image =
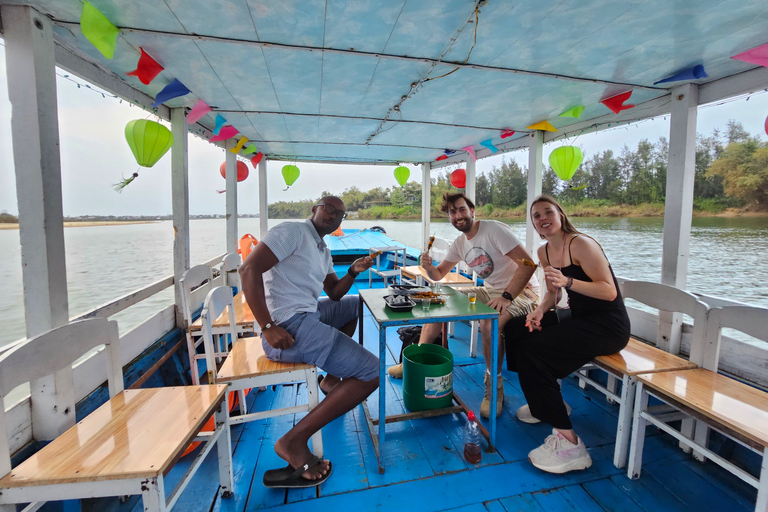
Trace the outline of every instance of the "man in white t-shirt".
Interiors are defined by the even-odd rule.
[[[522,264],[522,260],[533,261],[530,255],[508,225],[494,220],[474,220],[474,204],[462,193],[453,194],[445,193],[443,200],[442,210],[448,213],[451,224],[462,233],[451,245],[445,258],[436,267],[427,252],[422,254],[420,264],[434,281],[442,279],[459,261],[463,261],[484,280],[485,287],[457,288],[463,293],[475,292],[479,301],[499,311],[499,330],[500,336],[506,323],[512,318],[526,315],[537,307],[539,285],[534,273],[535,267]],[[490,364],[491,356],[491,320],[480,321],[480,327],[483,349],[487,367],[485,378],[485,393],[480,410],[481,415],[486,418],[490,416],[491,374]],[[501,372],[504,356],[504,345],[499,338],[499,361],[495,373],[497,377],[497,417],[501,414],[504,397],[503,381]],[[430,323],[423,326],[419,343],[428,343],[439,334],[442,324]],[[399,364],[388,369],[391,376],[398,378],[402,377],[402,368]]]

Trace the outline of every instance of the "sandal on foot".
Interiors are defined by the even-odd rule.
[[[270,470],[266,471],[263,478],[263,483],[265,487],[272,488],[302,488],[313,487],[321,484],[327,480],[331,473],[333,465],[329,462],[328,472],[319,478],[314,480],[310,480],[303,477],[303,473],[320,463],[322,460],[314,454],[307,463],[295,470],[290,464],[283,468]]]

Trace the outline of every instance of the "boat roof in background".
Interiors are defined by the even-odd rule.
[[[490,154],[479,142],[489,140],[503,150],[526,145],[531,124],[547,121],[560,131],[545,138],[594,129],[596,124],[636,120],[660,114],[669,102],[669,89],[684,82],[653,83],[696,65],[703,65],[708,76],[694,82],[702,85],[753,70],[756,66],[730,57],[768,42],[768,3],[764,0],[584,0],[490,1],[480,7],[476,21],[474,0],[410,0],[386,1],[308,0],[90,0],[120,31],[114,58],[108,61],[79,31],[83,0],[33,0],[24,2],[52,18],[57,44],[111,76],[113,81],[153,98],[176,78],[192,92],[165,103],[169,107],[192,107],[200,98],[215,109],[198,122],[209,137],[217,112],[270,159],[374,163],[431,162],[445,152],[470,146]],[[165,68],[148,86],[125,73],[136,69],[141,47]],[[637,105],[616,115],[599,101],[632,90],[628,103]],[[558,117],[573,106],[585,106],[580,118]],[[506,128],[517,132],[509,138],[499,137]],[[115,91],[109,84],[96,84]]]

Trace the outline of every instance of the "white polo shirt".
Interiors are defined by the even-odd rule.
[[[317,311],[317,301],[323,290],[323,284],[327,275],[334,272],[330,251],[323,240],[318,234],[311,220],[307,219],[303,222],[284,222],[270,229],[260,242],[266,244],[279,261],[273,268],[264,273],[264,283],[266,303],[274,322],[280,323],[301,312],[311,313]]]

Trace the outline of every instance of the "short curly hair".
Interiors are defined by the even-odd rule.
[[[460,199],[464,199],[467,205],[470,209],[474,209],[475,207],[474,203],[463,193],[455,193],[445,192],[443,196],[443,202],[441,208],[442,212],[448,213],[451,207],[456,201]]]

